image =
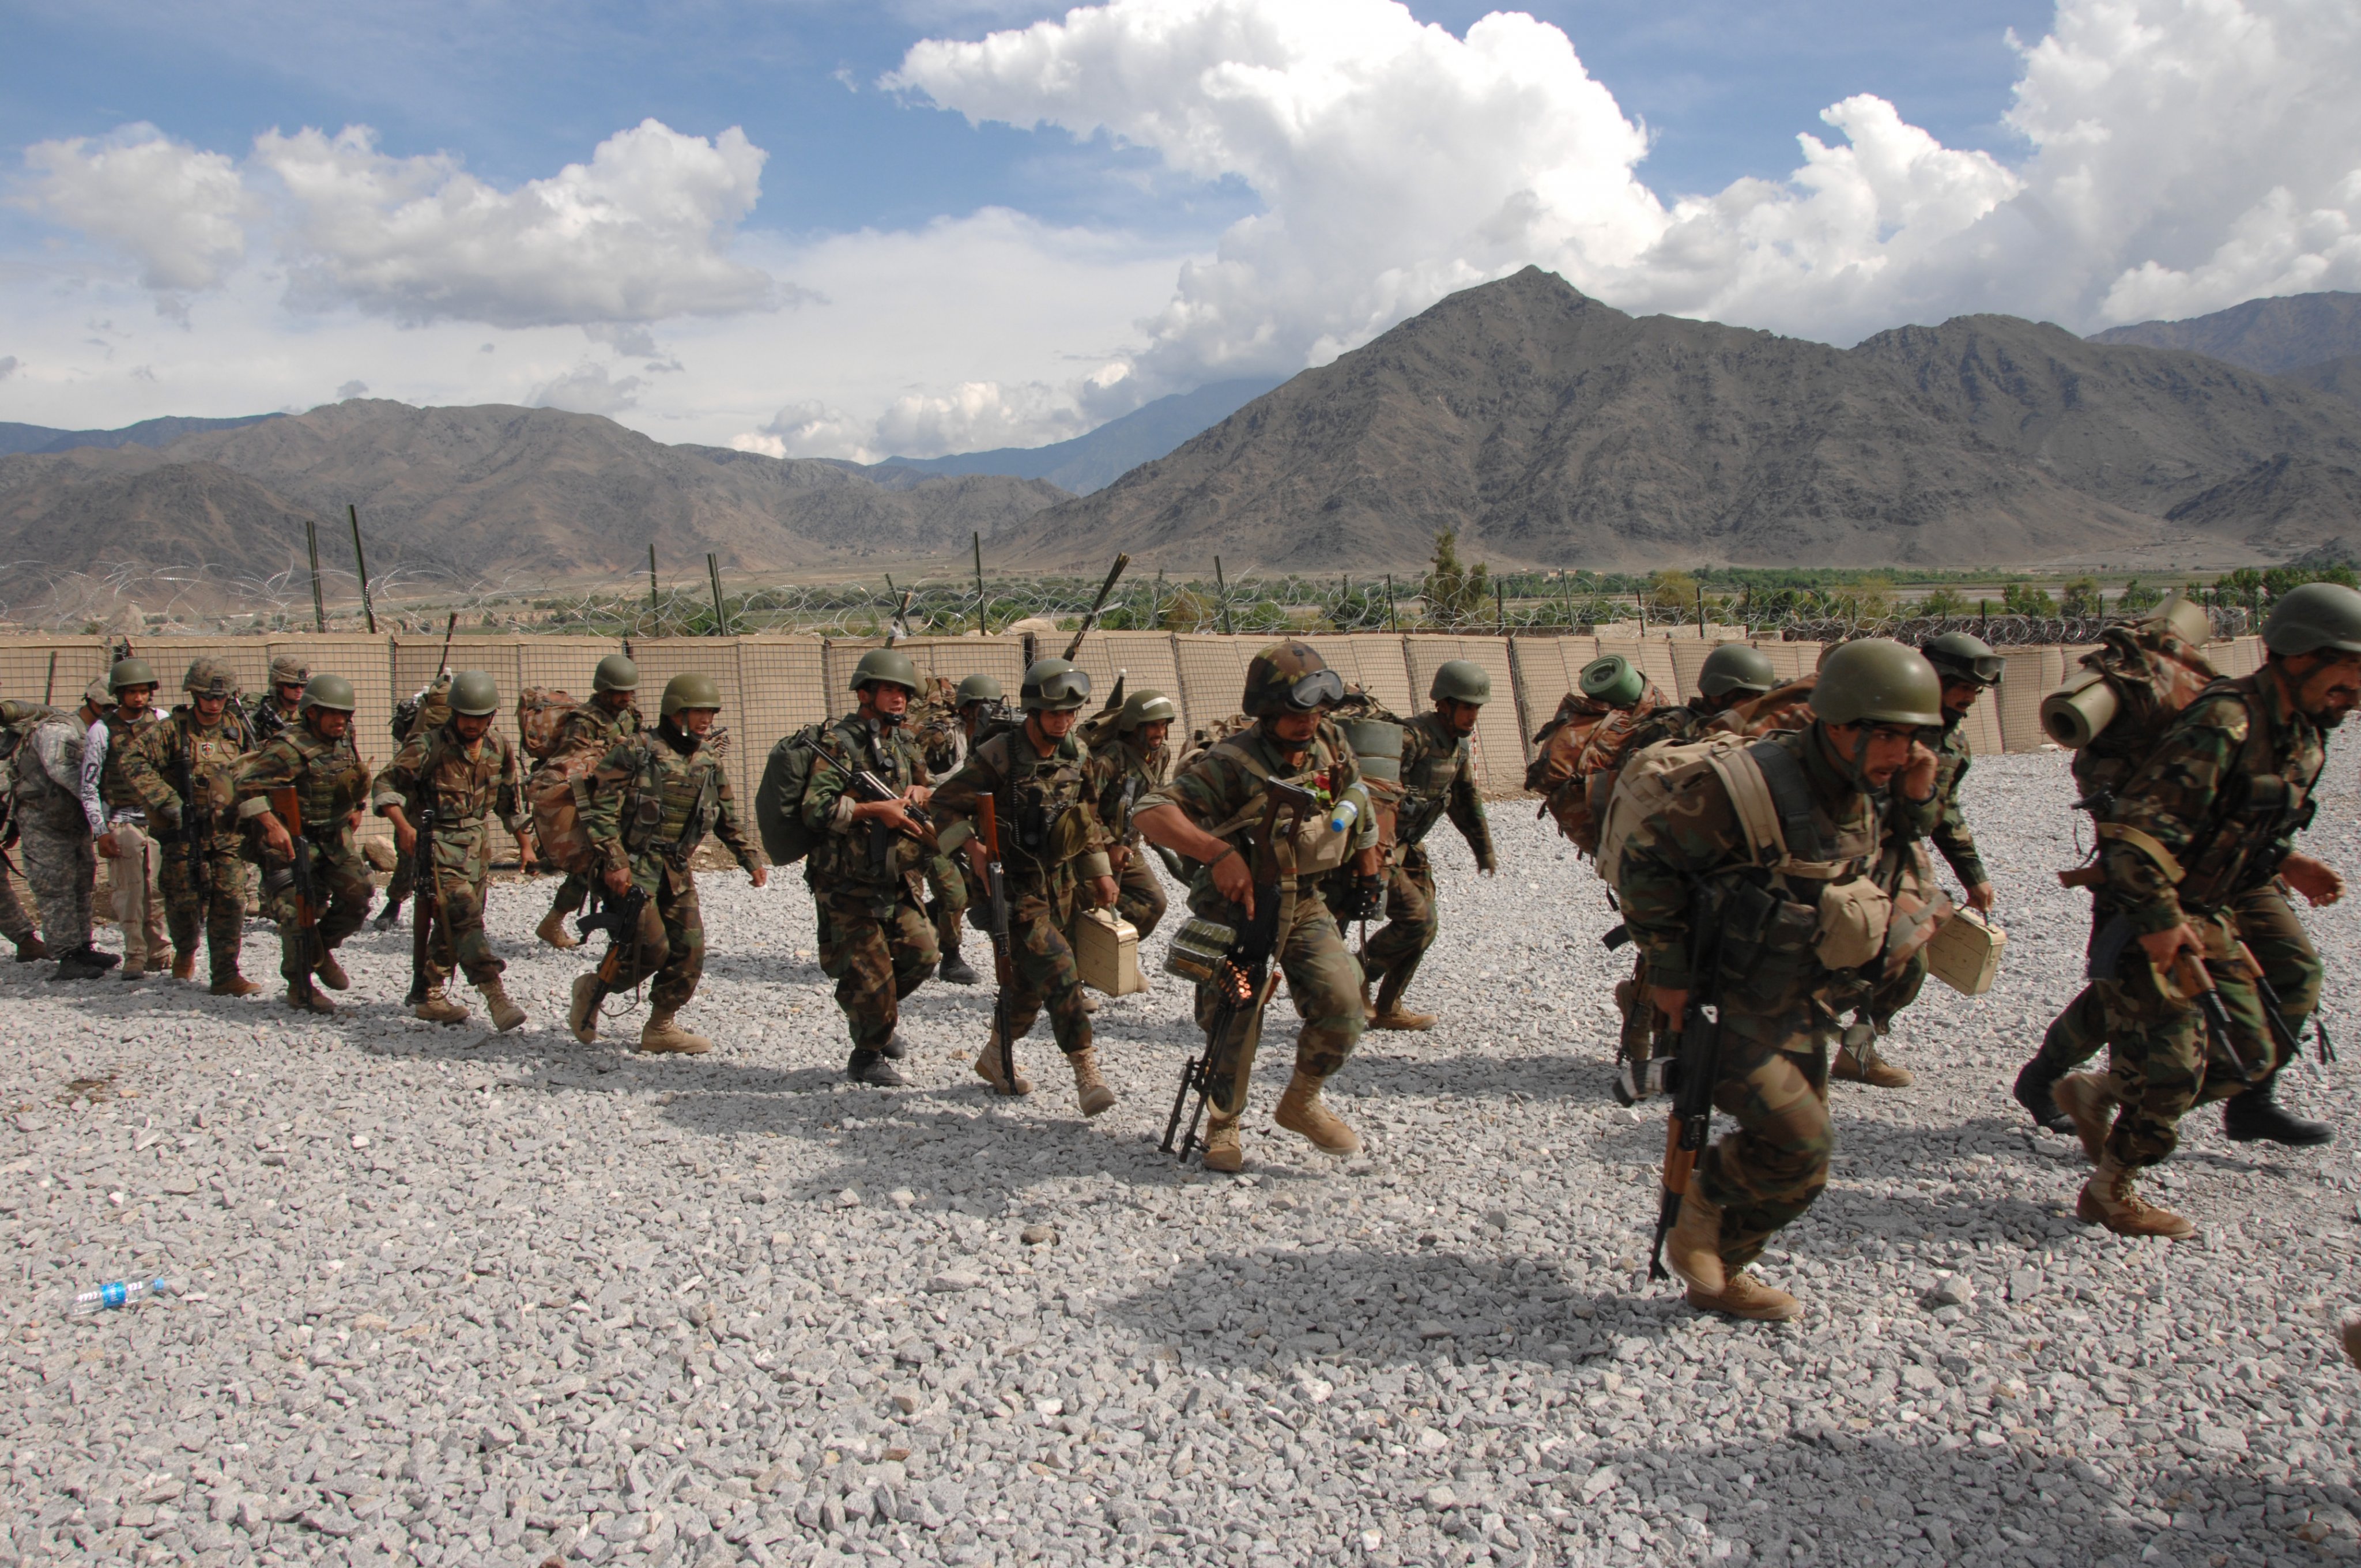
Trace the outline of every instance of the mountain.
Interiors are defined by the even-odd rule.
[[[1458,529],[1463,550],[1501,564],[1598,568],[1691,564],[1960,564],[2258,558],[2263,547],[2240,516],[2167,522],[2171,509],[2280,455],[2361,467],[2361,409],[2196,353],[2092,344],[2052,325],[1985,315],[1884,333],[1848,350],[1708,322],[1626,315],[1532,268],[1453,296],[1328,366],[1298,376],[1158,461],[1029,519],[1002,543],[1003,558],[1071,570],[1125,548],[1147,564],[1202,572],[1212,563],[1321,572],[1412,567],[1428,558],[1436,531]]]
[[[239,428],[283,416],[274,413],[223,418],[169,416],[146,420],[119,429],[97,431],[73,431],[0,421],[0,455],[41,452],[61,452],[78,447],[112,448],[130,444],[161,448],[184,436],[208,431]]]
[[[2283,374],[2337,358],[2361,354],[2361,292],[2323,291],[2249,301],[2216,313],[2178,321],[2151,321],[2109,329],[2091,335],[2089,341],[2103,345],[2136,345],[2200,353],[2267,374]]]
[[[878,478],[896,467],[926,474],[989,474],[1043,479],[1079,495],[1096,491],[1137,465],[1158,458],[1280,383],[1277,378],[1253,378],[1213,382],[1190,392],[1160,398],[1082,436],[1037,448],[1007,448],[929,458],[891,457],[860,470]]]

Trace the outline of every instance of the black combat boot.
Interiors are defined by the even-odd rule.
[[[401,923],[404,900],[390,899],[373,921],[374,929],[380,932],[390,931]]]
[[[2041,1127],[2062,1135],[2072,1135],[2076,1130],[2073,1121],[2059,1109],[2054,1098],[2055,1086],[2069,1069],[2052,1058],[2046,1045],[2021,1069],[2013,1084],[2013,1096]]]
[[[2334,1133],[2327,1123],[2299,1118],[2278,1105],[2272,1097],[2276,1074],[2224,1102],[2224,1132],[2233,1141],[2268,1141],[2288,1146],[2303,1147],[2330,1144]]]
[[[906,1081],[885,1057],[878,1052],[856,1048],[850,1055],[846,1069],[849,1081],[877,1087],[890,1088],[906,1086]]]
[[[896,1029],[878,1048],[878,1054],[896,1061],[903,1059],[907,1053],[907,1041]]]
[[[939,979],[949,983],[972,986],[980,983],[980,977],[976,970],[965,961],[960,952],[954,949],[947,952],[941,957],[937,972]]]

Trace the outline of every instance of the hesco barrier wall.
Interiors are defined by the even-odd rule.
[[[1423,711],[1433,670],[1449,658],[1469,658],[1491,673],[1495,696],[1474,737],[1477,762],[1488,795],[1519,794],[1533,733],[1554,711],[1585,663],[1602,653],[1623,653],[1667,692],[1690,697],[1706,654],[1735,630],[1712,628],[1716,635],[1631,637],[1333,634],[1307,638],[1343,674],[1406,716]],[[634,641],[647,711],[669,676],[690,670],[710,674],[720,687],[734,789],[748,801],[772,743],[801,726],[850,709],[849,679],[862,653],[880,641],[755,636]],[[356,721],[364,756],[382,766],[395,749],[389,730],[395,701],[422,688],[436,672],[441,638],[327,634],[268,638],[159,638],[137,645],[165,682],[159,698],[170,707],[188,661],[202,654],[228,662],[251,699],[264,692],[269,662],[285,652],[352,679],[359,702]],[[1246,663],[1268,638],[1135,631],[1093,632],[1077,658],[1103,693],[1123,671],[1129,689],[1160,689],[1180,705],[1186,729],[1235,714]],[[619,645],[602,639],[501,635],[455,638],[449,664],[491,673],[511,709],[525,685],[552,686],[587,696],[595,663]],[[2086,649],[2051,646],[2006,650],[2004,683],[1971,714],[1968,738],[1976,752],[2037,751],[2044,743],[2037,706]],[[107,665],[109,640],[99,637],[0,638],[0,696],[71,702]],[[957,680],[979,672],[997,676],[1013,698],[1034,647],[1031,637],[920,638],[899,643],[925,673]],[[1815,668],[1821,643],[1758,641],[1783,678]],[[2208,652],[2225,674],[2247,674],[2262,663],[2259,638],[2213,643]]]

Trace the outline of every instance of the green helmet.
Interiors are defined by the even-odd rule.
[[[1759,695],[1769,691],[1776,683],[1776,675],[1770,660],[1761,650],[1746,642],[1727,642],[1714,648],[1708,655],[1699,673],[1699,688],[1706,697],[1718,699],[1735,692]]]
[[[1148,723],[1173,722],[1179,719],[1179,710],[1170,698],[1152,689],[1143,689],[1127,696],[1115,721],[1115,728],[1120,733],[1130,734]]]
[[[1091,683],[1088,674],[1062,658],[1044,658],[1034,663],[1024,674],[1019,698],[1024,711],[1072,711],[1080,708],[1090,696]]]
[[[1643,674],[1621,655],[1601,655],[1585,665],[1579,674],[1578,684],[1584,696],[1616,708],[1628,709],[1634,706],[1645,693],[1646,682]]]
[[[660,701],[660,717],[668,719],[686,709],[719,709],[722,704],[718,685],[710,675],[697,672],[687,672],[673,676],[666,684]]]
[[[915,664],[906,652],[893,648],[878,648],[868,651],[859,662],[851,682],[851,689],[858,692],[873,683],[900,685],[915,696],[920,689],[920,681]]]
[[[2316,581],[2292,588],[2277,601],[2265,622],[2262,634],[2267,648],[2274,654],[2289,656],[2325,650],[2361,653],[2361,592],[2335,584]]]
[[[1480,665],[1469,660],[1453,659],[1437,666],[1430,685],[1429,699],[1438,702],[1448,700],[1480,706],[1491,699],[1490,674]]]
[[[1932,664],[1920,652],[1889,638],[1869,638],[1845,642],[1831,650],[1822,663],[1809,703],[1814,715],[1825,724],[1841,725],[1863,722],[1932,728],[1943,724],[1939,680]]]
[[[593,686],[594,693],[613,692],[635,692],[639,685],[639,673],[634,661],[618,652],[602,658],[594,671]]]
[[[1920,652],[1944,680],[1969,682],[1987,687],[1998,685],[2004,667],[2004,660],[1984,641],[1965,631],[1952,631],[1935,637],[1921,646]]]
[[[954,706],[961,708],[975,704],[992,704],[1005,701],[1005,689],[994,677],[982,674],[970,675],[961,682],[956,691]]]
[[[193,696],[227,698],[234,689],[235,682],[226,665],[210,657],[200,657],[192,661],[185,673],[181,689]]]
[[[132,656],[116,661],[112,666],[108,679],[109,688],[117,692],[131,687],[145,686],[153,687],[159,684],[149,663],[142,658]]]
[[[331,673],[323,673],[311,678],[306,685],[299,705],[301,708],[318,708],[351,713],[357,706],[354,689],[348,678]]]
[[[310,672],[304,660],[296,655],[284,654],[274,657],[270,662],[269,678],[271,685],[302,685],[310,680]]]
[[[452,710],[456,716],[481,717],[496,713],[500,705],[500,695],[495,678],[488,673],[477,670],[466,670],[458,673],[451,684],[448,699]]]
[[[1258,718],[1289,713],[1312,713],[1342,701],[1346,693],[1341,677],[1327,666],[1322,655],[1307,642],[1292,640],[1269,644],[1254,657],[1246,670],[1241,707],[1246,715]]]

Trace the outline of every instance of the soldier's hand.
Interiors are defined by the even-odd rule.
[[[916,825],[910,817],[903,801],[897,800],[862,802],[856,806],[853,814],[854,821],[881,820],[898,832],[916,833]]]
[[[931,786],[920,785],[912,785],[905,793],[905,798],[910,805],[925,808],[930,802],[933,792]]]
[[[275,815],[264,815],[258,818],[261,835],[266,845],[275,857],[291,860],[293,855],[292,840],[284,825]]]
[[[1994,905],[1994,887],[1988,880],[1978,883],[1967,890],[1966,899],[1969,906],[1981,915],[1989,913]]]
[[[1677,1031],[1682,1027],[1685,1016],[1686,998],[1686,989],[1676,989],[1659,986],[1650,987],[1652,1001],[1656,1010],[1665,1020],[1669,1030]]]
[[[1117,898],[1117,884],[1113,876],[1093,877],[1089,883],[1093,907],[1104,908],[1114,906]]]
[[[2159,973],[2170,973],[2176,966],[2180,953],[2186,951],[2193,955],[2202,962],[2204,951],[2202,937],[2195,927],[2185,922],[2166,931],[2143,934],[2137,938],[2147,958]]]
[[[119,851],[118,840],[115,834],[111,830],[98,836],[93,842],[99,856],[111,860],[118,857]]]
[[[415,855],[417,841],[417,833],[415,828],[404,817],[395,816],[392,822],[398,851],[402,858],[407,859]]]
[[[2342,875],[2325,862],[2306,854],[2291,853],[2281,862],[2280,873],[2284,880],[2313,906],[2331,905],[2340,900],[2345,890]]]
[[[766,864],[757,864],[749,872],[752,887],[759,889],[766,886],[769,877],[770,867]]]
[[[1212,864],[1211,875],[1216,888],[1225,899],[1241,905],[1249,919],[1254,914],[1253,879],[1246,854],[1233,849]]]
[[[1936,784],[1938,758],[1936,752],[1920,741],[1913,740],[1908,760],[1897,779],[1898,786],[1905,796],[1914,801],[1924,802],[1932,796]]]
[[[538,867],[531,841],[521,838],[518,841],[520,871],[522,874],[530,876],[538,874]]]
[[[628,869],[620,867],[609,869],[604,874],[602,880],[604,885],[610,893],[619,897],[628,894],[631,886],[631,876]]]

